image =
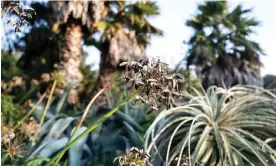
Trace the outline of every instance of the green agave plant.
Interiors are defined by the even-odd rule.
[[[161,112],[157,117],[148,130],[145,136],[145,147],[152,157],[154,165],[175,165],[180,166],[185,164],[180,162],[187,159],[189,165],[229,165],[233,166],[238,165],[263,165],[267,166],[276,165],[276,145],[274,140],[276,135],[276,97],[273,93],[261,88],[249,86],[236,86],[229,89],[225,89],[216,87],[210,87],[207,91],[202,94],[195,90],[197,96],[186,94],[189,100],[185,105]]]
[[[146,125],[149,123],[145,118],[145,113],[146,107],[136,106],[131,103],[127,103],[124,107],[122,107],[112,116],[101,124],[92,132],[83,137],[68,149],[68,153],[65,153],[62,158],[57,164],[70,166],[83,165],[95,165],[100,166],[111,165],[115,165],[113,162],[115,157],[124,152],[128,148],[133,146],[141,148],[143,147],[143,136],[146,130],[142,125]],[[24,159],[22,159],[23,165],[30,166],[42,165],[50,161],[51,158],[65,147],[72,134],[77,121],[79,120],[84,108],[76,108],[75,113],[71,116],[65,113],[68,112],[65,101],[68,95],[69,87],[57,102],[51,104],[46,114],[46,118],[45,122],[42,126],[40,135],[38,140],[34,146],[29,146]],[[111,111],[108,107],[98,111],[92,106],[82,126],[73,138],[75,138],[88,128],[84,126],[91,126],[108,112]],[[33,115],[33,116],[39,118],[43,113],[45,102],[39,105]],[[110,97],[110,108],[114,108],[118,103],[112,100],[115,100]],[[126,89],[121,97],[122,100],[128,96]]]

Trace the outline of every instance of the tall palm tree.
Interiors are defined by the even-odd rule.
[[[223,86],[232,86],[236,84],[248,84],[261,85],[262,83],[260,75],[260,69],[261,63],[258,56],[264,54],[258,43],[255,42],[248,39],[248,36],[253,32],[252,28],[258,26],[259,22],[252,18],[244,17],[253,10],[249,9],[244,9],[240,4],[233,11],[228,11],[226,1],[208,1],[198,7],[199,13],[186,23],[189,27],[193,28],[195,33],[188,42],[189,46],[189,53],[187,57],[187,66],[193,65],[197,66],[197,71],[203,78],[203,86],[207,88],[212,85]]]
[[[117,1],[113,2],[106,2],[105,4],[108,10],[106,16],[101,18],[103,19],[97,23],[97,28],[102,34],[100,40],[97,45],[98,48],[101,52],[101,59],[100,63],[99,76],[94,87],[93,94],[94,94],[104,87],[107,91],[112,88],[112,84],[114,80],[114,75],[118,66],[120,62],[124,61],[128,61],[143,57],[145,54],[145,49],[152,35],[162,35],[162,31],[155,27],[150,24],[147,19],[148,17],[157,15],[159,14],[158,9],[156,3],[150,2],[143,3],[139,2],[134,3],[130,3],[122,1]],[[97,105],[101,106],[107,103],[104,94],[97,99]]]
[[[55,66],[56,70],[63,76],[63,83],[59,85],[61,89],[64,89],[70,82],[74,84],[76,88],[80,86],[83,76],[79,69],[81,62],[82,52],[82,48],[83,32],[93,32],[94,28],[94,24],[103,16],[105,15],[105,7],[103,1],[49,1],[48,5],[52,13],[51,15],[50,24],[53,31],[60,34],[60,49],[58,57],[59,59],[58,63]]]

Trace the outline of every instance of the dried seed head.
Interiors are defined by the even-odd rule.
[[[123,66],[127,65],[127,71],[125,75],[119,78],[123,79],[130,84],[132,88],[137,89],[142,88],[140,93],[136,100],[140,100],[144,103],[150,104],[151,110],[159,110],[164,102],[168,109],[169,109],[175,106],[174,98],[181,94],[177,85],[184,82],[184,77],[180,74],[177,73],[172,75],[168,74],[168,64],[161,62],[160,59],[152,59],[146,58],[137,62],[134,61],[130,62],[124,62],[119,65]]]
[[[24,82],[22,78],[23,77],[21,77],[16,76],[12,78],[12,79],[13,86],[20,86],[24,84]]]
[[[43,73],[41,76],[41,80],[44,82],[49,82],[51,80],[50,75],[49,73]]]
[[[177,166],[178,165],[178,161],[180,160],[180,165],[178,166],[190,166],[191,165],[190,162],[189,157],[185,155],[184,155],[179,158],[179,156],[175,158],[172,162],[171,166]],[[196,161],[194,166],[199,166],[204,164],[201,164],[197,161]]]
[[[115,158],[113,163],[118,162],[118,166],[152,166],[152,164],[150,162],[150,158],[149,154],[148,154],[142,150],[139,149],[135,147],[129,148],[131,149],[126,150],[126,154]]]
[[[31,85],[34,86],[38,86],[39,85],[39,81],[35,79],[32,79],[31,81]]]
[[[40,127],[39,125],[33,117],[31,117],[28,122],[24,122],[21,126],[21,133],[23,133],[32,143],[34,146],[36,139],[37,141],[38,136],[40,132]]]
[[[15,134],[12,129],[11,129],[7,126],[5,124],[1,124],[1,135],[2,139],[1,137],[1,142],[6,145],[8,144],[14,139],[15,135]]]
[[[7,152],[8,156],[12,159],[10,160],[14,160],[15,157],[21,157],[21,158],[23,157],[22,154],[24,151],[24,144],[19,144],[19,139],[17,138],[16,137],[13,141],[9,142],[9,143],[6,149],[3,150],[6,152]]]

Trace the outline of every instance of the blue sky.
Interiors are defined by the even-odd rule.
[[[188,48],[182,44],[184,40],[188,40],[193,33],[191,29],[184,25],[185,21],[195,14],[197,10],[197,4],[198,4],[204,1],[194,0],[158,0],[157,3],[159,6],[161,15],[150,19],[151,23],[164,31],[164,37],[153,37],[151,41],[151,45],[147,49],[147,55],[156,57],[158,56],[162,59],[166,61],[172,67],[180,61],[184,56]],[[264,0],[260,1],[256,0],[232,0],[228,2],[230,9],[241,3],[244,7],[249,8],[253,7],[253,11],[251,15],[260,21],[261,21],[261,26],[255,29],[256,33],[251,36],[250,35],[250,39],[259,42],[262,47],[265,51],[267,55],[262,57],[261,59],[264,65],[264,66],[261,70],[261,75],[270,74],[276,74],[276,56],[275,54],[276,44],[275,40],[276,36],[275,28],[276,30],[276,21],[275,21],[276,12],[275,8],[276,4],[276,0]],[[91,48],[88,50],[90,54],[94,54],[88,60],[88,64],[92,61],[97,64],[99,60],[99,53],[95,49]]]

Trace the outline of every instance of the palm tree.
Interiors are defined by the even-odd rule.
[[[197,73],[203,77],[203,86],[206,88],[212,85],[223,86],[232,86],[236,84],[246,84],[261,85],[262,83],[260,75],[260,69],[261,63],[258,56],[264,54],[258,43],[255,42],[248,39],[248,36],[253,32],[252,28],[258,26],[259,22],[252,18],[246,17],[244,16],[251,12],[251,9],[244,9],[240,4],[233,10],[229,12],[228,10],[226,1],[208,1],[198,7],[199,13],[186,23],[189,26],[194,29],[195,32],[188,42],[190,47],[187,59],[187,66],[194,65],[197,67]]]
[[[150,2],[143,3],[139,2],[133,3],[129,3],[122,1],[117,1],[115,2],[106,2],[105,4],[108,10],[106,16],[100,21],[96,25],[98,29],[102,34],[100,40],[96,45],[101,52],[101,59],[100,64],[99,75],[94,87],[93,94],[94,94],[103,88],[110,91],[114,79],[114,75],[120,62],[125,61],[136,60],[134,59],[142,58],[145,54],[144,50],[149,42],[151,35],[162,35],[162,31],[153,26],[148,22],[147,18],[151,16],[159,15],[158,8],[156,3]],[[107,103],[104,94],[97,99],[97,105],[101,106]],[[96,40],[90,38],[87,42]]]
[[[63,83],[59,85],[61,89],[64,89],[70,82],[74,84],[77,89],[80,86],[83,76],[79,69],[81,62],[82,52],[82,48],[83,32],[93,32],[94,24],[104,15],[105,9],[104,2],[102,1],[49,1],[48,5],[52,13],[51,15],[50,24],[53,31],[60,34],[60,47],[58,55],[58,62],[55,66],[56,70],[63,76]]]

